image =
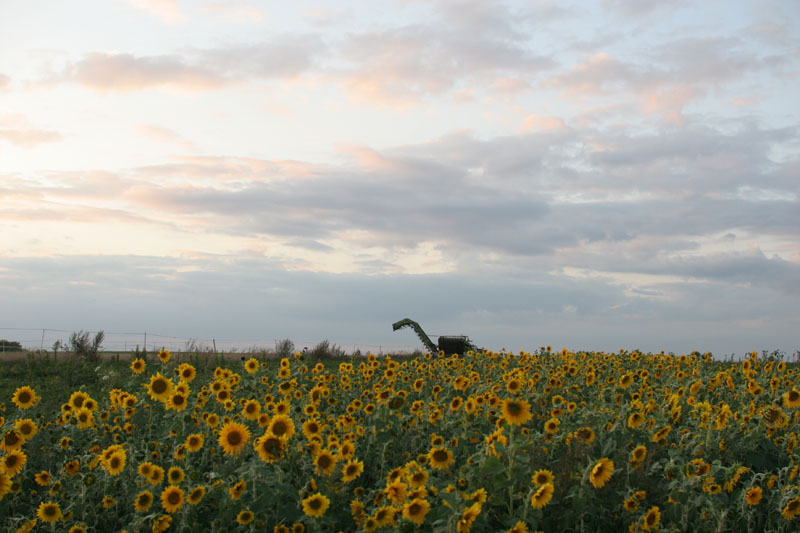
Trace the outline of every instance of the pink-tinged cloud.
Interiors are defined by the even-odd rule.
[[[684,124],[684,119],[682,113],[684,108],[689,102],[702,96],[705,92],[697,87],[691,86],[675,86],[671,87],[667,86],[651,90],[644,90],[640,95],[641,107],[647,113],[660,114],[665,122],[675,124]]]
[[[68,74],[68,78],[88,87],[99,90],[133,90],[164,86],[178,86],[184,88],[200,90],[218,88],[226,82],[220,75],[204,67],[185,63],[183,59],[173,55],[136,57],[130,54],[116,54],[91,52],[84,59],[73,65]]]
[[[212,16],[219,17],[238,23],[261,23],[267,18],[267,13],[261,9],[244,0],[228,0],[224,1],[210,2],[201,5],[202,10]]]
[[[40,144],[59,141],[63,138],[59,132],[52,131],[29,129],[24,129],[20,130],[0,128],[0,139],[8,142],[14,145],[26,148],[31,148]]]
[[[134,126],[134,130],[140,135],[151,140],[163,143],[173,144],[186,150],[193,151],[199,150],[196,145],[175,131],[167,128],[152,124],[138,124]]]
[[[0,140],[4,140],[14,145],[26,148],[31,148],[37,145],[50,142],[56,142],[62,140],[62,135],[55,131],[39,129],[32,126],[24,115],[13,113],[0,113]]]
[[[552,77],[545,81],[545,86],[562,90],[569,96],[593,97],[617,90],[624,89],[638,77],[632,67],[604,52],[600,52],[593,55],[571,67],[569,71]]]
[[[0,90],[7,88],[10,86],[11,78],[1,73],[0,74]]]
[[[530,130],[543,131],[566,129],[567,126],[561,118],[552,116],[545,116],[536,114],[532,114],[524,118],[523,123],[524,129],[530,131]]]
[[[182,11],[178,0],[128,0],[129,4],[136,8],[143,10],[156,17],[168,24],[176,24],[181,22],[186,18]]]

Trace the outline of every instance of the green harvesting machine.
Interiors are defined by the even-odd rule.
[[[446,354],[450,354],[457,353],[462,354],[471,351],[477,352],[482,350],[473,344],[467,336],[438,336],[438,344],[434,344],[418,323],[408,318],[405,318],[392,324],[393,332],[406,327],[412,328],[421,341],[432,354],[442,350]]]

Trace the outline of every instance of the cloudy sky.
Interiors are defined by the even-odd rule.
[[[519,1],[399,0],[288,2],[245,0],[3,0],[0,4],[0,327],[159,332],[177,337],[264,339],[417,346],[411,331],[391,332],[392,321],[413,317],[431,334],[468,334],[479,346],[527,351],[546,344],[578,350],[712,351],[716,356],[762,349],[800,350],[800,3],[792,1],[676,0]]]

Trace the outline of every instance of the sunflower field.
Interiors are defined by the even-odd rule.
[[[621,351],[617,353],[555,351],[544,347],[532,353],[481,352],[462,355],[438,353],[412,358],[371,356],[324,362],[306,361],[301,354],[278,361],[229,361],[202,375],[188,359],[162,350],[157,358],[117,363],[125,373],[112,386],[78,387],[63,393],[31,378],[0,401],[0,527],[4,531],[273,531],[278,532],[371,531],[800,531],[800,490],[798,444],[800,396],[796,369],[784,362],[760,360],[755,352],[741,363],[716,362],[709,354],[673,355]]]

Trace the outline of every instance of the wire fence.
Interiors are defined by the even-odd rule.
[[[245,339],[181,337],[150,332],[131,332],[125,333],[104,331],[104,339],[101,345],[101,352],[130,352],[138,350],[158,351],[164,348],[171,351],[180,352],[248,353],[252,352],[277,351],[278,346],[284,339],[255,338]],[[69,350],[69,339],[73,331],[51,328],[22,328],[0,327],[0,339],[11,342],[4,343],[0,342],[0,353],[19,350],[12,343],[19,343],[25,350],[63,351]],[[347,340],[326,339],[330,346],[334,346],[347,353],[406,353],[421,349],[421,346],[404,344],[378,344]],[[293,342],[296,351],[312,350],[321,340],[288,339]],[[98,332],[88,331],[92,338]]]

